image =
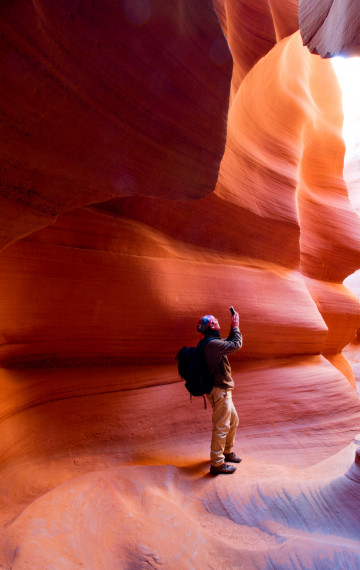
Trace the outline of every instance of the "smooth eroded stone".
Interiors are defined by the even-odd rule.
[[[300,29],[304,45],[307,45],[311,52],[325,58],[341,55],[342,56],[356,56],[360,55],[360,42],[359,38],[360,28],[360,14],[358,0],[299,0],[299,21]]]
[[[234,305],[239,310],[241,326],[245,340],[240,359],[263,358],[319,353],[327,332],[327,328],[300,274],[277,265],[251,260],[245,257],[209,249],[180,242],[135,221],[78,210],[59,218],[57,223],[7,248],[2,255],[0,265],[0,293],[4,303],[2,313],[2,330],[4,341],[0,349],[1,362],[7,366],[39,365],[119,363],[171,363],[181,344],[198,342],[197,323],[202,314],[214,313],[221,320],[223,334],[227,335],[230,324],[229,306]]]
[[[0,144],[2,157],[0,195],[2,217],[0,247],[54,221],[54,217],[75,207],[123,195],[147,195],[171,199],[197,199],[214,190],[225,143],[232,59],[212,2],[208,0],[193,3],[165,2],[161,0],[81,2],[40,0],[35,3],[18,0],[1,4],[0,13],[0,49],[2,53],[0,91]]]

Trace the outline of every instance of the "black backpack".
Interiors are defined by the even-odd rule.
[[[204,347],[213,338],[205,338],[198,343],[197,347],[182,347],[175,358],[178,362],[178,370],[179,374],[185,381],[185,386],[190,393],[191,396],[203,396],[211,391],[213,384],[213,379],[208,369],[207,363],[204,354]],[[204,398],[205,406],[206,408],[206,403]]]

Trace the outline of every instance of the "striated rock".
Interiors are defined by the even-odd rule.
[[[313,53],[325,58],[331,57],[337,55],[360,55],[360,42],[359,38],[360,26],[360,16],[358,3],[354,0],[312,0],[299,0],[299,24],[304,44],[308,46],[309,50]]]
[[[215,6],[222,26],[226,35],[234,61],[234,67],[232,81],[232,94],[236,93],[242,81],[247,74],[256,64],[262,58],[273,48],[276,42],[290,35],[298,30],[298,0],[259,0],[252,2],[241,0],[215,0]]]
[[[1,555],[4,565],[22,568],[31,559],[38,568],[49,566],[54,558],[61,560],[64,567],[73,568],[82,564],[92,566],[97,559],[99,567],[113,567],[117,565],[151,566],[174,565],[181,567],[212,567],[214,552],[218,563],[225,567],[240,564],[249,568],[263,567],[270,561],[276,568],[288,568],[322,566],[357,567],[359,560],[358,548],[359,532],[357,514],[359,502],[359,466],[356,462],[338,476],[330,473],[339,471],[336,461],[345,462],[343,457],[332,456],[325,467],[317,467],[294,475],[294,471],[276,466],[257,466],[250,462],[244,467],[242,478],[239,472],[232,477],[203,481],[200,489],[196,478],[204,474],[200,465],[193,470],[164,466],[129,466],[98,471],[81,476],[40,497],[8,526],[1,541]],[[347,451],[347,464],[353,447]],[[76,527],[76,535],[67,531]],[[256,485],[250,482],[255,478],[260,482]],[[50,516],[53,525],[47,524]],[[337,516],[329,516],[334,510]],[[178,547],[185,542],[187,547]]]
[[[270,0],[269,3],[276,33],[277,41],[289,36],[298,30],[299,26],[298,17],[298,0]]]
[[[344,154],[340,89],[330,62],[314,56],[301,44],[296,2],[228,0],[165,3],[160,0],[85,2],[39,0],[30,4],[19,0],[0,7],[3,54],[1,93],[3,168],[0,216],[4,249],[0,257],[0,427],[0,566],[14,569],[60,567],[150,567],[206,568],[210,566],[256,568],[358,567],[358,466],[351,441],[360,431],[358,331],[360,324],[358,284],[360,225],[352,183],[350,202],[343,172]],[[175,356],[181,345],[194,345],[199,338],[195,328],[200,315],[211,312],[219,318],[224,337],[229,329],[231,303],[239,310],[244,346],[231,359],[235,383],[234,400],[240,415],[236,447],[244,459],[233,477],[208,478],[211,414],[200,399],[191,400],[177,374]]]
[[[317,58],[312,58],[309,79],[312,97],[317,109],[316,116],[309,114],[309,120],[304,122],[304,146],[301,164],[301,174],[298,192],[298,203],[301,232],[301,268],[303,273],[320,280],[337,282],[341,283],[347,276],[358,268],[360,259],[359,255],[360,237],[359,217],[350,202],[346,185],[343,176],[344,157],[345,149],[341,131],[343,116],[339,105],[340,91],[330,62],[325,62]]]
[[[114,196],[147,195],[173,199],[196,199],[213,191],[224,147],[232,60],[212,3],[208,0],[189,5],[179,1],[169,3],[158,0],[139,2],[80,2],[41,0],[34,3],[17,0],[3,5],[0,10],[1,49],[4,55],[0,69],[1,77],[0,143],[3,157],[1,175],[0,202],[3,219],[0,241],[1,247],[54,221],[54,217],[79,205],[99,202]]]
[[[357,449],[354,462],[346,472],[337,477],[331,474],[331,467],[335,471],[340,457],[333,457],[326,462],[326,467],[316,467],[302,474],[301,478],[294,478],[293,473],[279,472],[266,473],[263,479],[258,485],[237,486],[235,479],[229,478],[205,496],[205,506],[212,515],[226,517],[239,526],[249,526],[259,528],[266,535],[276,538],[276,547],[268,545],[268,551],[265,561],[270,560],[272,565],[277,568],[330,567],[334,564],[339,567],[357,567],[360,560],[358,550],[359,530],[357,513],[360,499],[360,488],[359,451]],[[259,566],[260,551],[253,556],[253,567]]]
[[[352,387],[356,390],[356,381],[355,368],[352,360],[350,361],[342,351],[341,353],[331,354],[326,354],[327,360],[341,372],[347,379]]]
[[[227,144],[221,165],[216,193],[223,199],[252,213],[264,220],[270,219],[293,226],[293,231],[298,241],[299,231],[295,192],[298,181],[298,172],[302,149],[302,140],[299,134],[299,127],[305,121],[306,105],[306,93],[301,93],[305,100],[299,100],[299,83],[290,75],[274,74],[274,69],[278,70],[282,66],[286,69],[291,65],[296,65],[303,82],[307,81],[306,54],[299,49],[299,39],[296,35],[285,41],[287,46],[279,44],[248,74],[230,108]],[[298,264],[298,253],[293,246],[296,262]],[[252,98],[252,93],[257,93],[258,97]]]
[[[143,365],[135,363],[131,366],[44,368],[1,370],[0,385],[3,396],[0,412],[2,435],[0,450],[2,467],[8,472],[2,483],[11,485],[10,499],[3,493],[4,506],[2,517],[10,507],[16,511],[24,500],[33,500],[26,487],[34,483],[36,489],[55,485],[79,472],[107,468],[115,465],[141,463],[191,465],[201,462],[204,469],[208,468],[208,453],[210,441],[211,411],[204,408],[202,397],[191,400],[180,378],[175,374],[173,365]],[[342,373],[321,356],[308,357],[249,362],[232,361],[235,383],[234,400],[239,412],[240,423],[237,438],[237,448],[251,461],[301,468],[316,464],[342,449],[359,431],[359,398]],[[19,486],[8,483],[10,473],[17,473],[20,464],[24,466]],[[59,475],[47,477],[47,463],[54,469],[59,464]],[[36,476],[31,474],[37,467],[40,472]]]
[[[328,328],[328,333],[321,349],[322,354],[330,354],[341,353],[342,349],[355,338],[357,329],[360,325],[360,307],[359,298],[342,285],[306,279],[307,287],[313,298]]]
[[[233,90],[236,93],[242,81],[246,75],[258,61],[270,51],[276,42],[276,36],[273,20],[269,3],[263,0],[254,3],[250,3],[242,0],[215,0],[215,6],[219,15],[222,26],[226,34],[227,39],[234,61],[234,67],[232,81]],[[297,29],[297,24],[293,31]]]
[[[54,225],[6,249],[0,260],[0,292],[5,302],[2,314],[2,328],[5,340],[0,350],[2,365],[10,366],[39,363],[48,364],[131,363],[135,360],[144,364],[173,362],[180,343],[186,344],[188,338],[197,343],[196,322],[211,307],[221,320],[226,335],[229,321],[228,305],[233,304],[238,308],[246,341],[238,358],[268,358],[320,352],[327,330],[326,326],[301,277],[294,271],[240,257],[231,251],[222,251],[220,259],[215,239],[213,249],[182,243],[143,224],[124,218],[116,218],[83,211],[75,211],[63,217]],[[174,228],[187,213],[186,205],[184,211],[172,218]],[[26,296],[27,302],[19,302]]]
[[[178,558],[187,567],[187,550],[175,547],[174,540],[185,531],[191,544],[208,550],[211,543],[220,560],[228,560],[229,533],[232,556],[244,559],[249,568],[255,568],[258,557],[264,561],[284,554],[280,545],[286,542],[286,559],[296,547],[288,536],[289,527],[293,529],[291,536],[311,542],[310,557],[316,561],[318,549],[302,517],[294,527],[295,506],[300,482],[305,489],[312,525],[323,529],[323,534],[344,537],[343,528],[329,526],[310,490],[327,479],[334,480],[349,468],[349,456],[335,460],[330,456],[346,446],[349,439],[357,435],[359,411],[358,397],[341,374],[323,358],[316,356],[300,360],[295,358],[276,362],[234,365],[235,389],[234,398],[241,415],[237,443],[244,460],[232,481],[209,478],[207,459],[211,413],[197,400],[190,404],[181,382],[174,383],[172,366],[2,370],[0,374],[2,438],[0,444],[2,462],[1,495],[1,519],[5,527],[0,534],[0,562],[6,567],[23,565],[30,560],[41,569],[61,554],[64,567],[72,568],[98,555],[111,566],[128,559],[143,560],[144,550],[154,554],[158,564]],[[258,509],[256,518],[248,512],[258,491],[262,502],[272,505],[266,518]],[[351,554],[351,545],[340,541],[339,556],[345,559]],[[283,509],[275,494],[288,490],[283,500],[287,509]],[[274,540],[270,521],[278,523],[275,534],[284,540]],[[89,539],[95,524],[96,531],[89,551]],[[358,510],[354,510],[350,521],[356,521]],[[346,514],[346,504],[336,507]],[[152,540],[159,533],[163,540]],[[218,539],[214,546],[214,532]]]

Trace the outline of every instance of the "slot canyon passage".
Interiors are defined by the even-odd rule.
[[[360,569],[360,402],[356,384],[360,374],[360,277],[360,220],[356,202],[360,163],[354,157],[345,180],[342,95],[330,58],[336,55],[360,55],[360,11],[356,0],[116,0],[14,0],[0,3],[1,80],[0,375],[0,567],[8,569],[231,569]],[[230,322],[228,307],[233,304],[239,312],[244,348],[230,357],[235,382],[234,399],[240,417],[235,449],[244,459],[233,476],[209,476],[211,413],[200,398],[191,399],[178,375],[174,357],[181,346],[197,344],[196,322],[203,313],[216,314],[226,335]]]

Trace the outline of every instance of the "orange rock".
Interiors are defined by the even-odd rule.
[[[54,217],[77,206],[102,201],[115,196],[147,195],[173,199],[192,199],[204,196],[213,190],[224,148],[229,92],[232,67],[231,56],[211,0],[205,0],[202,5],[154,0],[137,3],[104,1],[100,5],[86,2],[73,6],[65,2],[40,1],[33,4],[17,0],[2,7],[0,23],[2,52],[0,94],[2,105],[0,113],[0,143],[3,165],[1,174],[0,201],[3,218],[0,237],[0,247],[54,221]]]
[[[220,567],[290,567],[295,558],[302,567],[356,566],[360,523],[358,504],[358,462],[354,465],[354,450],[360,430],[360,403],[355,389],[359,379],[359,216],[349,198],[343,172],[344,148],[339,87],[330,63],[312,55],[300,40],[296,0],[215,0],[201,2],[164,1],[78,2],[39,0],[31,4],[17,0],[0,8],[3,53],[1,92],[1,145],[4,161],[0,200],[1,244],[6,246],[0,257],[0,460],[0,565],[6,568],[89,567],[207,567],[216,564]],[[196,322],[203,313],[215,313],[225,337],[230,323],[229,304],[239,309],[244,348],[230,357],[235,382],[234,399],[239,415],[237,449],[244,459],[233,478],[208,478],[211,413],[199,398],[191,401],[177,373],[175,356],[180,346],[197,344]],[[327,506],[326,517],[319,505],[319,497]],[[339,12],[335,1],[330,16]]]
[[[230,320],[227,306],[234,304],[239,309],[241,324],[246,340],[240,358],[260,358],[320,352],[327,329],[300,276],[279,266],[258,262],[224,251],[219,258],[219,250],[181,243],[140,223],[82,211],[75,212],[63,217],[53,226],[7,248],[1,256],[0,287],[1,295],[5,302],[2,315],[2,326],[6,341],[0,351],[1,361],[8,366],[40,362],[57,363],[105,362],[129,363],[172,362],[181,342],[189,333],[197,335],[195,328],[198,318],[210,310],[219,316],[225,335]]]

